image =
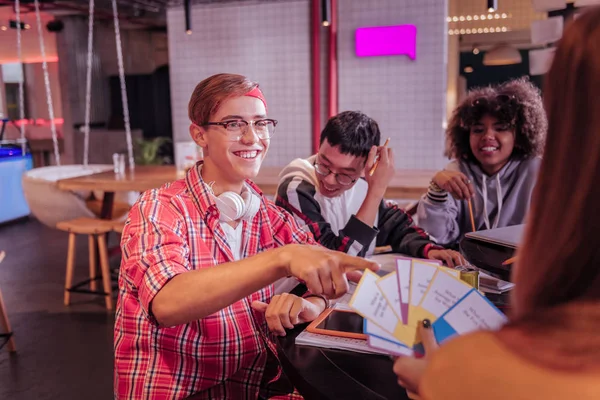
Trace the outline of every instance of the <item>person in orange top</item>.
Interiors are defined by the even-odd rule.
[[[508,324],[498,332],[478,332],[451,340],[438,349],[429,321],[425,321],[420,329],[427,355],[421,359],[401,357],[395,361],[394,368],[399,384],[427,400],[509,399],[513,400],[550,399],[600,400],[600,234],[600,215],[597,211],[600,194],[600,116],[596,99],[600,89],[600,8],[585,12],[565,30],[546,80],[544,98],[549,120],[548,138],[525,237],[514,272],[515,289]]]

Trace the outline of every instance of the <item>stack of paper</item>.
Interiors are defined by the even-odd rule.
[[[415,349],[420,349],[420,339],[417,335],[417,326],[423,319],[429,319],[433,324],[433,329],[437,340],[441,343],[455,335],[482,329],[494,330],[500,328],[506,321],[506,317],[478,291],[461,280],[459,271],[419,260],[398,258],[396,262],[396,271],[382,277],[366,270],[354,293],[349,304],[365,321],[364,331],[368,336],[367,342],[372,348],[392,354],[399,355],[412,354]]]

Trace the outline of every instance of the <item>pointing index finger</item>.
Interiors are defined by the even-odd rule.
[[[345,254],[344,253],[340,264],[341,264],[345,272],[347,272],[359,270],[363,270],[367,269],[375,272],[379,271],[380,265],[373,261],[368,260],[364,258],[352,256]]]

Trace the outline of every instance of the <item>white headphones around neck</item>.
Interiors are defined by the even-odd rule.
[[[249,221],[256,215],[260,207],[260,201],[259,197],[252,193],[249,189],[245,189],[241,195],[230,191],[226,192],[214,197],[217,207],[220,213],[220,221],[227,222],[231,222],[241,220]]]

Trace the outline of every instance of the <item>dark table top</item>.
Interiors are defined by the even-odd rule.
[[[291,381],[307,400],[320,399],[408,399],[406,391],[397,384],[396,376],[393,372],[393,361],[387,356],[366,354],[300,345],[295,345],[295,338],[306,326],[306,324],[287,331],[287,336],[278,338],[280,358],[285,371]],[[512,249],[464,239],[461,243],[461,252],[474,264],[503,276],[507,280],[511,269],[501,265],[503,261],[513,256],[514,249]],[[508,307],[508,294],[486,296],[502,310]]]
[[[392,399],[399,400],[408,399],[406,391],[397,384],[396,376],[393,372],[393,361],[388,356],[365,354],[339,350],[320,348],[295,344],[295,338],[307,325],[299,325],[295,329],[287,331],[287,335],[278,339],[280,358],[285,371],[290,380],[307,400],[320,399],[378,399]]]

